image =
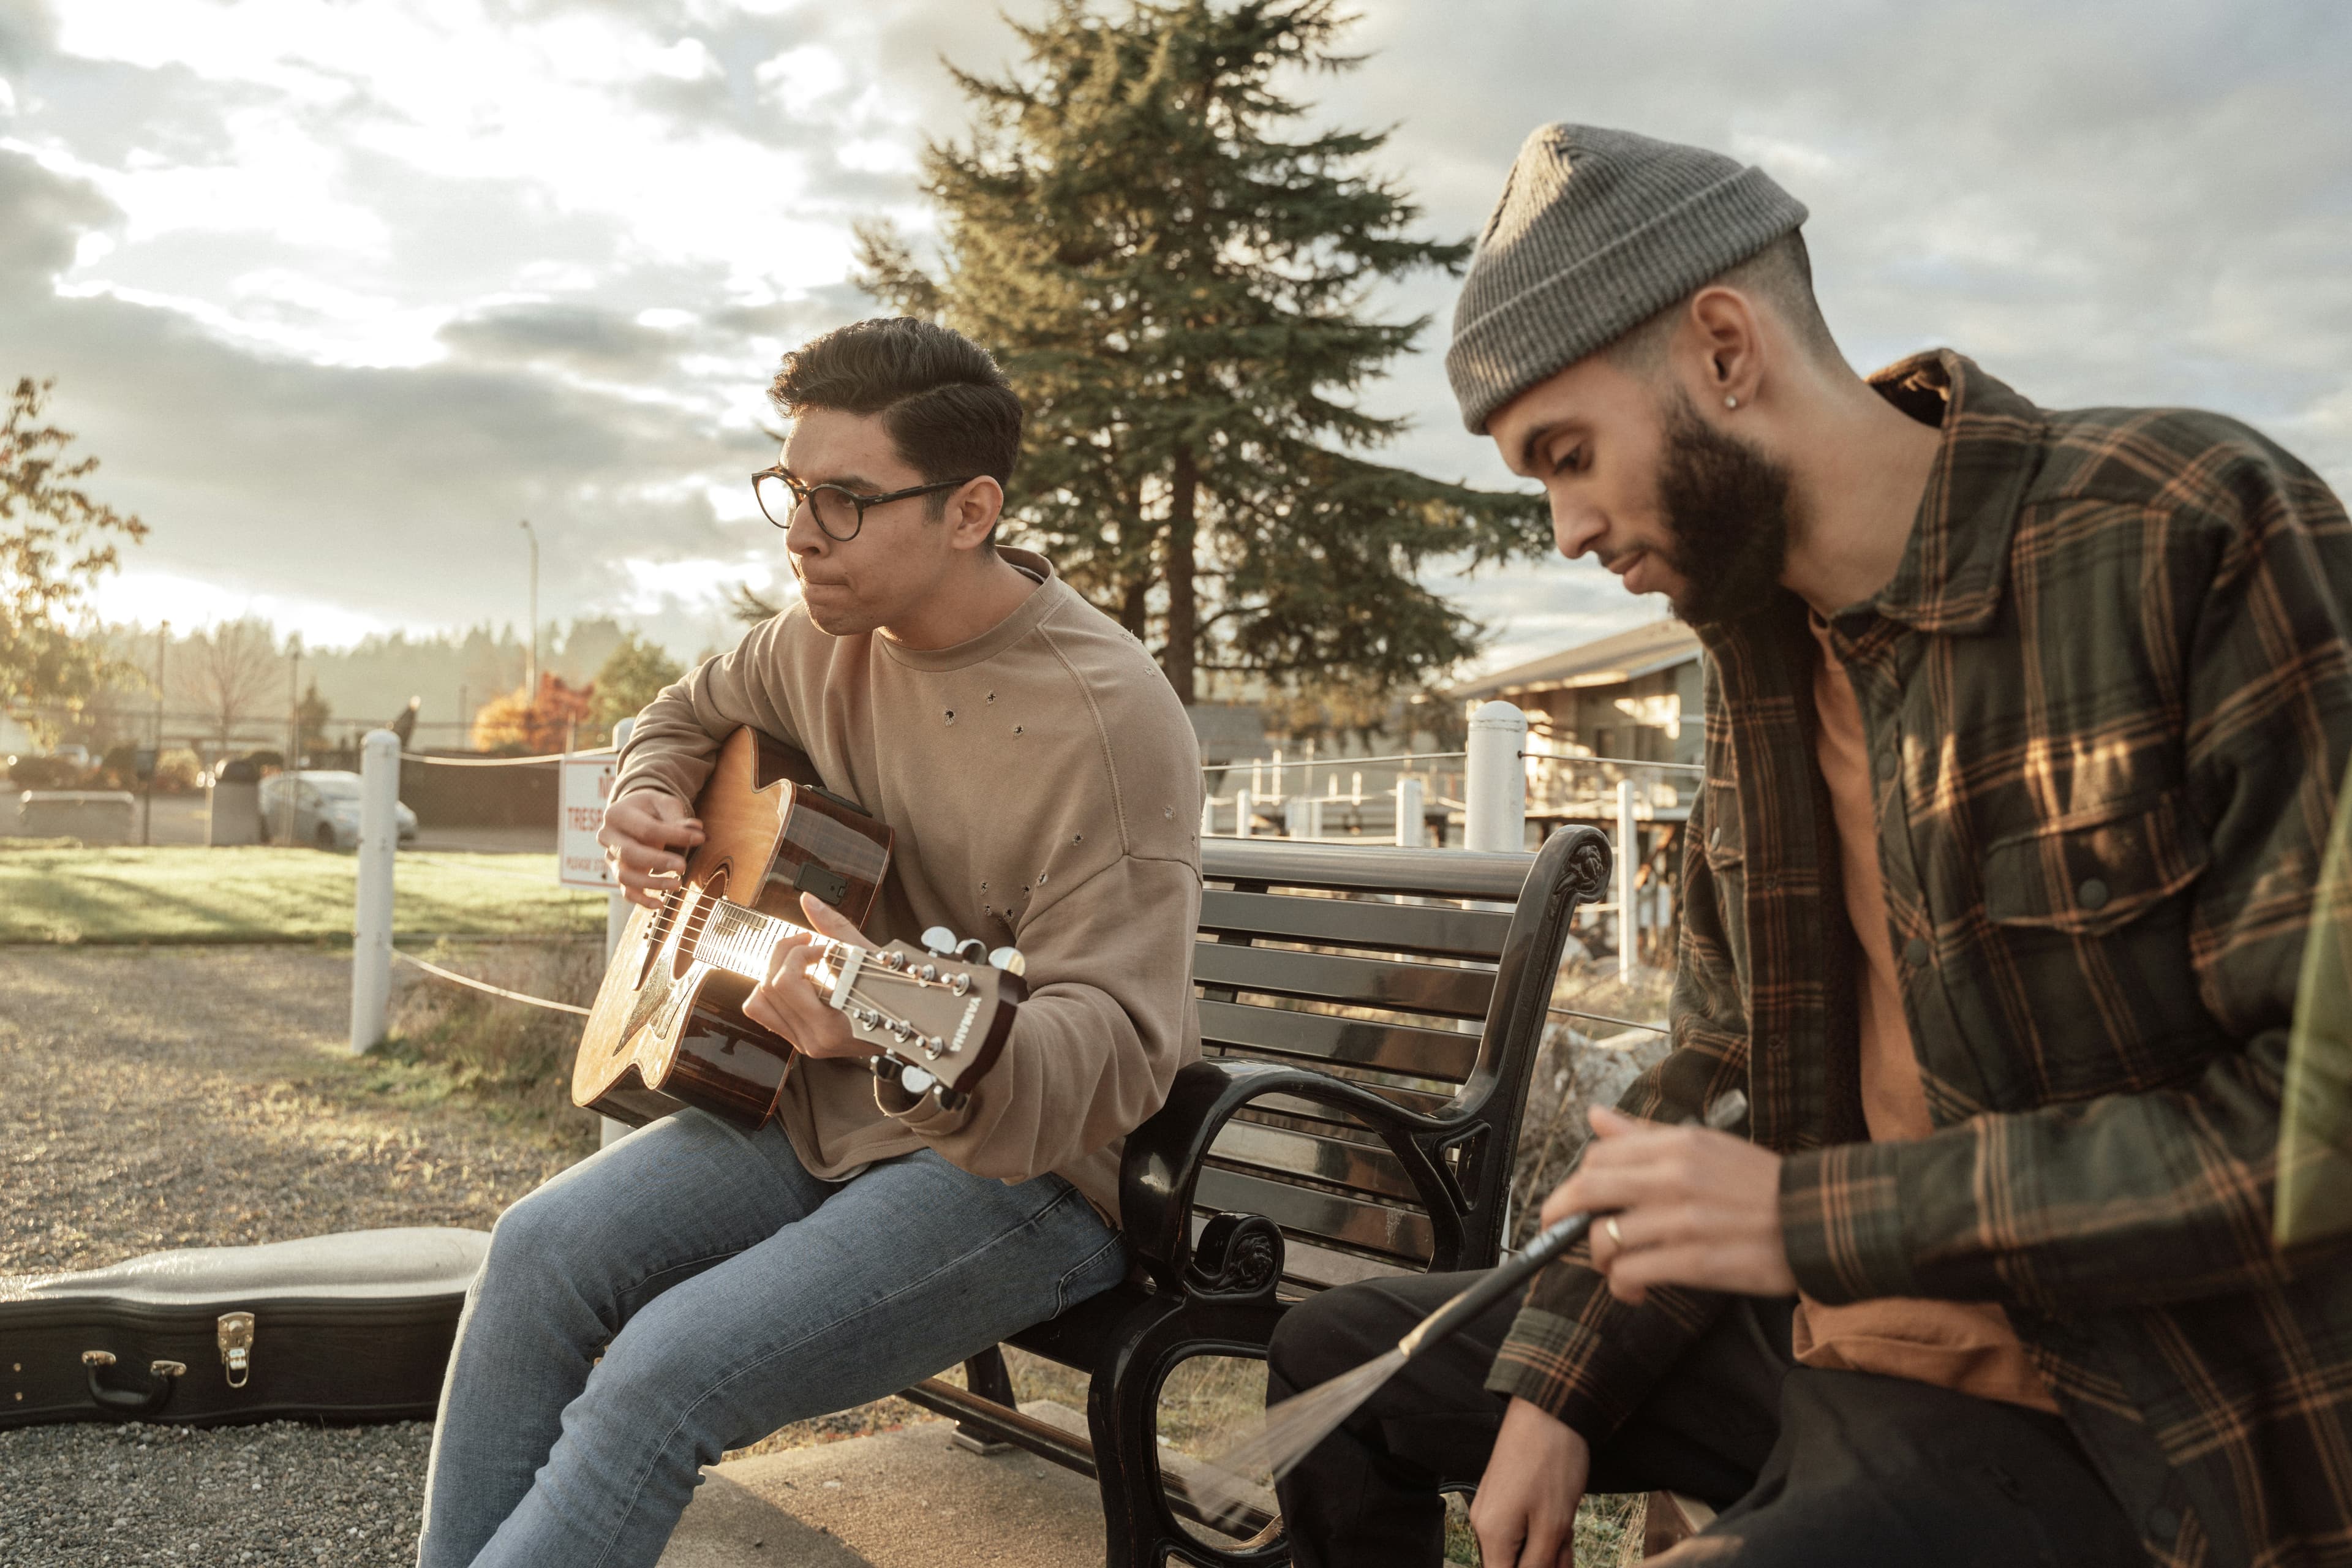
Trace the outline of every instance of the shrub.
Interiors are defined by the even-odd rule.
[[[157,794],[176,795],[194,793],[202,787],[202,763],[194,752],[184,749],[163,751],[158,759],[152,785]]]
[[[457,986],[404,966],[396,970],[390,1038],[379,1049],[396,1059],[432,1065],[460,1092],[566,1142],[594,1142],[595,1120],[570,1103],[571,1072],[583,1022],[578,1016],[536,1008]],[[448,969],[521,994],[583,1005],[593,1000],[605,965],[600,935],[583,940],[482,942],[442,942],[420,956]]]
[[[20,758],[10,770],[10,781],[21,788],[30,790],[70,789],[80,786],[86,772],[66,758],[46,756]]]

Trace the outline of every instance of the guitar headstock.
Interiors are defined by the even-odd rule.
[[[933,930],[929,951],[899,941],[878,950],[838,945],[828,953],[820,974],[830,985],[828,999],[861,1042],[877,1048],[877,1075],[892,1072],[909,1093],[930,1093],[945,1108],[960,1104],[972,1084],[993,1065],[1024,992],[1019,954],[1009,948],[981,957],[976,942],[956,947],[942,931]]]

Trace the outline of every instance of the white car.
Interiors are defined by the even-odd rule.
[[[264,842],[308,843],[324,850],[355,849],[359,837],[362,798],[362,775],[349,771],[305,770],[296,773],[279,773],[262,781],[259,786],[260,835]],[[418,832],[418,817],[405,804],[394,804],[398,844],[405,847],[414,843]]]

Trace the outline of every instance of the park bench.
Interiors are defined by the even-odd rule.
[[[1570,920],[1609,886],[1610,847],[1597,830],[1571,826],[1531,854],[1370,847],[1276,840],[1205,838],[1203,894],[1194,966],[1205,1058],[1180,1071],[1165,1107],[1127,1140],[1120,1189],[1125,1231],[1143,1275],[1013,1337],[1014,1345],[1090,1375],[1086,1437],[1019,1412],[1001,1349],[968,1361],[963,1389],[935,1377],[905,1392],[909,1400],[955,1419],[967,1440],[1013,1445],[1096,1478],[1102,1494],[1108,1568],[1154,1568],[1168,1558],[1216,1567],[1286,1562],[1276,1522],[1260,1514],[1244,1542],[1183,1527],[1202,1515],[1179,1474],[1164,1474],[1155,1420],[1162,1384],[1181,1362],[1201,1354],[1259,1358],[1287,1306],[1326,1286],[1402,1272],[1481,1268],[1498,1261],[1521,1117]]]

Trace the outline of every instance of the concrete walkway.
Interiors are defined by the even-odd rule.
[[[709,1469],[660,1563],[660,1568],[1099,1568],[1105,1555],[1098,1498],[1093,1481],[1019,1450],[981,1457],[953,1444],[951,1425],[942,1419],[880,1435],[726,1462]],[[1026,1413],[1057,1424],[1083,1419],[1050,1401],[1024,1404]]]

